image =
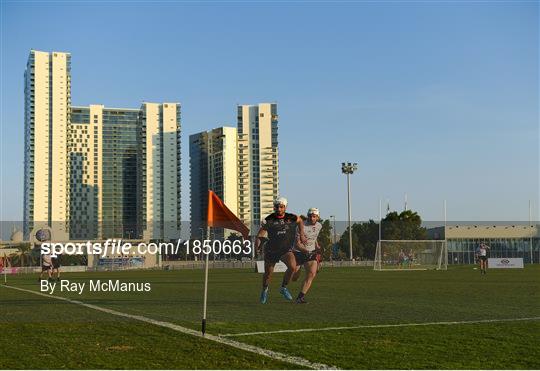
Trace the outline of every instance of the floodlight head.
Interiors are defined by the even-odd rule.
[[[353,174],[358,168],[357,163],[354,163],[349,162],[345,163],[342,163],[342,173],[347,174]]]

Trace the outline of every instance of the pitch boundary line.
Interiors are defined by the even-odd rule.
[[[406,327],[440,325],[453,325],[470,324],[487,323],[502,322],[525,321],[533,321],[540,320],[540,317],[528,317],[524,318],[496,319],[467,321],[451,321],[435,322],[413,323],[392,324],[370,325],[347,326],[339,327],[314,328],[294,329],[252,332],[240,333],[220,334],[219,336],[224,338],[246,336],[271,334],[286,333],[309,332],[345,330],[368,328],[381,328]]]
[[[52,298],[64,301],[113,315],[132,319],[162,327],[171,329],[175,331],[201,338],[260,355],[266,356],[273,359],[313,369],[337,369],[337,367],[310,361],[301,357],[293,356],[251,345],[243,343],[230,339],[214,335],[208,334],[203,335],[198,331],[168,322],[160,321],[147,317],[138,315],[134,315],[102,307],[63,297],[52,295],[12,286],[0,285],[4,287],[41,296],[48,298]]]

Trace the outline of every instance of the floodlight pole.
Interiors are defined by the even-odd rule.
[[[347,174],[347,185],[348,207],[348,215],[349,237],[349,250],[351,262],[353,260],[352,239],[351,216],[351,208],[350,185],[350,175],[354,173],[358,168],[357,163],[353,163],[347,162],[349,163],[342,163],[342,173]]]
[[[532,213],[531,200],[529,200],[529,227],[531,230],[529,236],[530,257],[530,263],[533,264],[533,255],[532,236],[533,231],[532,218]]]
[[[331,215],[330,218],[333,218],[333,245],[330,256],[330,260],[334,259],[333,258],[333,250],[337,243],[336,228],[336,219],[335,215]]]
[[[351,262],[353,260],[352,239],[351,215],[351,211],[350,190],[350,173],[347,173],[347,177],[348,197],[348,216],[349,236],[349,248]]]

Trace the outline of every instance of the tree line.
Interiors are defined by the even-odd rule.
[[[406,210],[399,213],[395,211],[390,212],[382,219],[381,230],[381,239],[388,240],[418,240],[427,239],[427,231],[425,227],[422,227],[422,220],[420,216],[417,212],[410,210]],[[372,260],[374,259],[377,243],[379,239],[379,223],[371,219],[369,221],[356,223],[352,224],[352,237],[353,255],[355,259]],[[338,241],[335,248],[333,248],[332,228],[330,220],[321,220],[322,227],[318,240],[324,252],[324,259],[328,261],[333,253],[333,259],[348,259],[349,255],[349,227],[344,231]]]

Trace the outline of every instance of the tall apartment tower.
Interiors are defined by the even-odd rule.
[[[181,221],[181,191],[180,187],[181,155],[180,149],[181,129],[180,103],[143,103],[140,110],[138,139],[139,145],[138,183],[139,193],[139,226],[143,229],[143,239],[180,239]]]
[[[70,239],[109,238],[117,237],[128,238],[138,238],[137,213],[137,170],[139,109],[113,108],[106,108],[102,105],[91,105],[87,107],[72,107],[71,114],[69,149],[70,187]]]
[[[70,178],[71,182],[70,235],[71,239],[106,238],[119,238],[169,239],[180,238],[180,106],[176,103],[144,103],[140,109],[116,108],[107,108],[101,105],[91,105],[87,107],[72,107],[70,137]]]
[[[279,189],[278,166],[278,124],[277,103],[261,103],[257,105],[241,105],[237,106],[238,118],[238,216],[253,230],[265,216],[273,212],[273,201],[278,195]]]
[[[221,127],[191,135],[189,139],[190,147],[190,170],[191,178],[190,183],[191,195],[191,237],[196,238],[201,236],[200,228],[204,228],[207,216],[208,198],[208,190],[214,191],[233,213],[238,214],[238,166],[237,129],[233,127]]]
[[[52,227],[54,240],[105,238],[175,239],[180,237],[180,103],[143,103],[140,109],[118,108],[107,108],[102,105],[72,107],[70,99],[70,54],[57,52],[49,53],[31,50],[25,73],[25,111],[24,230],[26,239],[33,229],[46,225]]]
[[[70,68],[70,53],[44,52],[31,50],[24,75],[25,87],[25,113],[24,117],[25,127],[24,176],[24,200],[23,213],[25,238],[28,238],[31,231],[40,225],[48,225],[52,227],[55,238],[59,240],[67,238],[69,234],[69,184],[67,155],[68,151],[68,133],[71,91]]]

